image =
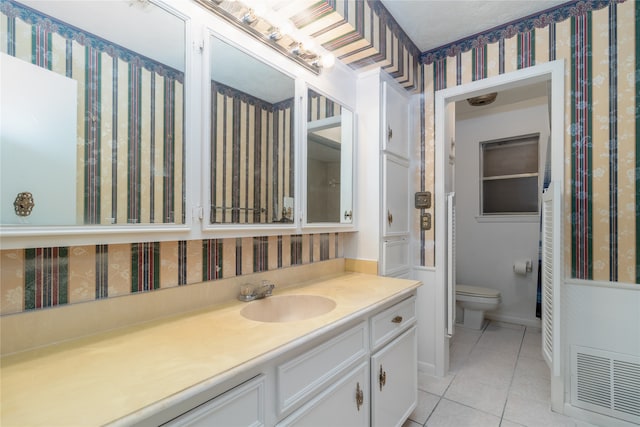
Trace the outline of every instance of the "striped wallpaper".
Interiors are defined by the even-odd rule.
[[[183,73],[158,63],[112,43],[10,0],[0,0],[0,51],[73,79],[78,83],[78,141],[77,224],[184,223],[184,153],[183,134],[184,112]]]
[[[332,53],[341,61],[354,69],[359,70],[380,66],[403,86],[411,90],[420,87],[419,59],[420,53],[418,49],[379,0],[346,1],[328,0],[297,0],[293,2],[281,2],[275,6],[277,12],[290,19],[303,35],[314,38],[316,42]]]
[[[210,223],[268,223],[281,220],[284,197],[294,197],[295,140],[294,135],[295,116],[292,99],[282,101],[274,105],[219,83],[211,81],[211,198]]]
[[[316,92],[311,89],[308,90],[307,105],[307,120],[308,122],[341,115],[342,106],[338,103],[330,99],[323,95]]]
[[[343,257],[343,236],[338,233],[309,234],[182,241],[153,242],[7,250],[0,250],[0,314],[8,314],[149,291],[267,271]]]
[[[424,92],[424,121],[425,137],[420,146],[426,153],[420,185],[429,191],[434,189],[433,163],[434,149],[434,91],[557,59],[564,59],[566,66],[565,86],[566,96],[565,116],[567,121],[565,139],[566,166],[565,223],[565,258],[567,271],[572,278],[630,283],[640,283],[640,211],[640,130],[638,118],[640,114],[639,66],[640,58],[640,1],[599,1],[591,0],[571,3],[522,21],[506,24],[502,27],[423,54]],[[421,232],[423,252],[420,261],[421,265],[434,266],[434,232]]]

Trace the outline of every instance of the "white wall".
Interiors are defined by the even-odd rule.
[[[445,344],[437,342],[436,326],[442,324],[442,321],[438,321],[437,317],[442,311],[435,305],[440,303],[436,297],[436,290],[435,269],[427,267],[414,267],[411,274],[411,278],[422,281],[423,285],[418,288],[416,304],[418,329],[418,367],[419,371],[431,375],[438,375],[437,366],[442,367],[444,361],[436,359],[442,348],[438,348]]]
[[[539,325],[535,315],[539,229],[538,216],[529,216],[527,220],[511,217],[489,221],[477,219],[480,211],[479,188],[479,162],[479,142],[540,132],[540,151],[542,155],[540,163],[540,180],[544,169],[543,158],[549,133],[549,123],[547,97],[542,97],[501,107],[490,109],[485,114],[468,117],[457,117],[456,128],[455,192],[456,196],[456,283],[492,288],[501,291],[502,303],[497,311],[488,313],[486,317],[529,325]],[[523,259],[531,259],[534,271],[524,276],[513,273],[514,262]]]
[[[364,72],[359,75],[356,82],[357,94],[356,113],[357,131],[355,169],[356,180],[354,198],[354,214],[358,231],[345,236],[344,243],[345,257],[379,261],[380,227],[380,154],[380,71],[377,69],[369,72]]]
[[[608,356],[618,359],[625,356],[634,356],[640,359],[640,287],[636,284],[627,284],[567,279],[564,283],[561,302],[562,326],[560,331],[562,344],[565,400],[564,414],[596,425],[619,426],[631,426],[636,424],[601,415],[594,412],[580,409],[571,405],[571,374],[574,362],[571,358],[571,351],[574,345],[614,353]]]

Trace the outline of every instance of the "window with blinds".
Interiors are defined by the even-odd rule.
[[[489,141],[480,143],[481,177],[481,215],[517,215],[524,214],[529,215],[538,213],[539,133],[494,141]]]

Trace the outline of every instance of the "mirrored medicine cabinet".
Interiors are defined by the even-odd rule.
[[[353,223],[353,210],[352,206],[353,180],[354,113],[338,102],[309,87],[307,95],[307,106],[305,176],[306,224],[313,225],[348,224]]]
[[[7,33],[0,48],[1,79],[0,116],[0,222],[3,232],[22,232],[31,229],[55,229],[64,226],[82,230],[88,227],[109,229],[152,225],[180,225],[185,223],[185,37],[185,20],[166,8],[152,2],[78,2],[23,0],[3,3],[2,18],[12,23],[1,30]]]
[[[354,114],[349,108],[314,88],[305,89],[304,79],[275,60],[278,68],[234,41],[225,30],[223,36],[209,32],[205,54],[207,75],[193,69],[193,53],[185,50],[196,29],[188,23],[190,17],[161,2],[82,2],[25,0],[5,2],[1,17],[12,22],[0,47],[0,121],[0,234],[12,237],[11,246],[60,243],[50,236],[86,236],[116,232],[133,234],[157,230],[190,230],[193,205],[203,205],[203,228],[213,233],[227,229],[256,230],[353,225],[352,193],[353,187]],[[203,195],[196,195],[187,177],[203,182]],[[322,75],[309,77],[320,87],[333,87]],[[206,117],[193,119],[201,110],[187,106],[208,104]],[[201,168],[193,152],[208,155]],[[206,94],[188,88],[195,86],[206,88]],[[108,237],[105,241],[129,241],[125,238]],[[207,130],[202,138],[194,123]]]
[[[296,172],[296,127],[295,79],[216,35],[210,37],[210,133],[209,208],[208,221],[213,225],[293,224],[295,220]]]

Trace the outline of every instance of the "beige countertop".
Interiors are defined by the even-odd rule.
[[[144,408],[180,398],[180,394],[196,385],[212,381],[294,343],[300,344],[340,324],[372,311],[393,299],[409,293],[421,284],[417,281],[395,279],[357,273],[346,273],[337,277],[306,283],[302,286],[274,292],[274,295],[297,294],[320,295],[334,299],[337,305],[331,312],[310,319],[284,323],[266,323],[247,320],[239,312],[247,304],[235,301],[204,310],[60,344],[3,357],[0,370],[1,391],[0,422],[1,426],[54,425],[102,425],[126,416],[134,417]]]

